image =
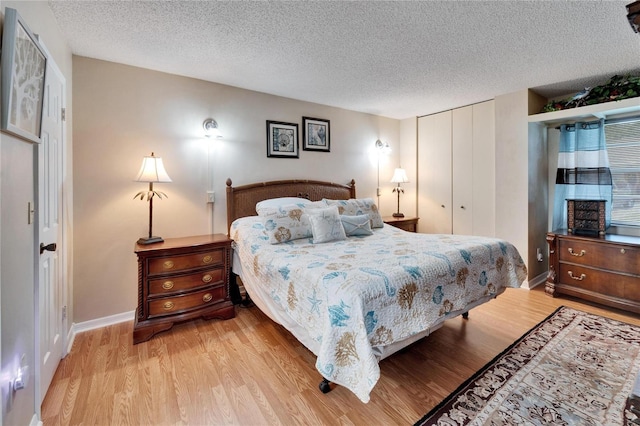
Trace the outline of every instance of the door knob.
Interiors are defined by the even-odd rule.
[[[56,243],[52,243],[45,246],[43,243],[40,243],[40,254],[42,254],[45,250],[48,251],[56,251],[57,247]]]

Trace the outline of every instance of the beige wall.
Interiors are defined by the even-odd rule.
[[[514,244],[527,264],[529,257],[528,224],[529,217],[528,164],[528,90],[524,90],[517,92],[495,97],[496,137],[496,237],[504,239]]]
[[[143,157],[153,152],[162,158],[173,183],[157,184],[153,188],[167,193],[168,199],[154,201],[154,234],[166,238],[210,233],[226,233],[225,180],[230,177],[235,185],[277,179],[300,178],[328,180],[344,184],[355,178],[358,196],[376,198],[377,164],[371,155],[376,139],[388,142],[393,150],[390,157],[382,161],[380,171],[381,190],[380,207],[383,214],[390,214],[396,209],[390,181],[399,153],[400,124],[397,120],[274,96],[203,81],[88,58],[75,56],[73,60],[74,74],[74,289],[74,323],[82,322],[134,310],[137,303],[137,266],[133,243],[148,232],[148,202],[133,199],[134,194],[147,188],[146,184],[133,182]],[[330,119],[331,153],[300,151],[300,159],[266,158],[266,119],[302,124],[302,116]],[[202,122],[209,117],[217,121],[224,139],[210,140],[203,137]],[[206,202],[206,190],[215,190],[215,202],[212,209]]]
[[[401,195],[400,204],[400,212],[404,213],[406,217],[417,216],[417,171],[418,167],[417,158],[417,117],[411,117],[401,121],[400,131],[401,143],[399,155],[399,164],[406,170],[409,183],[401,184],[405,192]],[[397,206],[397,197],[396,199],[396,208]]]

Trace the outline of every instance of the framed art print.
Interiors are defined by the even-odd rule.
[[[272,121],[267,121],[267,157],[295,158],[299,158],[298,128],[298,124],[294,123],[288,123]]]
[[[330,121],[322,119],[307,117],[303,117],[303,150],[313,151],[330,152]]]
[[[46,56],[36,39],[16,10],[11,8],[6,8],[2,43],[1,70],[1,94],[2,114],[0,118],[0,128],[7,132],[36,143],[40,142],[46,63]]]

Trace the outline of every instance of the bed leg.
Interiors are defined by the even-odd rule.
[[[248,307],[253,305],[253,303],[248,293],[247,293],[244,298],[240,303],[243,307]]]
[[[242,302],[242,298],[237,281],[237,274],[231,273],[229,278],[229,295],[231,300],[234,305],[240,304]]]
[[[326,394],[332,390],[330,384],[329,380],[323,378],[319,385],[319,390],[320,388],[321,392]]]
[[[463,313],[462,314],[463,319],[467,320],[469,317],[469,313],[468,311]]]

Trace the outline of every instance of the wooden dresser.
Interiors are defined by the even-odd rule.
[[[420,218],[414,217],[406,217],[398,218],[391,216],[383,217],[383,221],[384,223],[404,230],[410,232],[417,232],[417,223]]]
[[[549,271],[544,291],[551,296],[562,293],[617,308],[640,313],[640,238],[631,236],[609,235],[600,238],[575,235],[564,232],[547,233],[547,241],[549,245]]]
[[[169,238],[161,243],[146,245],[135,244],[135,252],[138,257],[138,305],[136,311],[133,336],[134,345],[148,340],[156,333],[170,329],[174,323],[199,317],[227,319],[235,316],[234,307],[229,297],[229,286],[231,262],[231,240],[222,234],[214,234],[179,238]]]

